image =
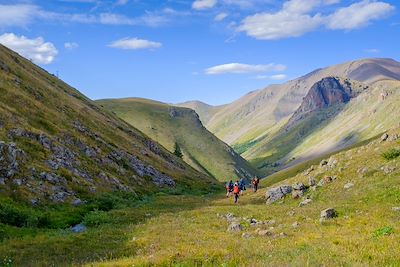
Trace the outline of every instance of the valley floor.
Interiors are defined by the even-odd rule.
[[[237,205],[233,204],[233,200],[222,195],[201,197],[160,195],[134,208],[109,211],[109,220],[96,226],[90,227],[85,233],[74,234],[67,230],[49,230],[5,240],[0,243],[0,265],[11,266],[48,266],[77,265],[100,266],[319,266],[400,266],[400,209],[394,207],[400,207],[400,157],[388,160],[381,156],[383,152],[400,147],[399,141],[382,143],[377,140],[366,146],[342,152],[334,156],[338,164],[329,169],[323,169],[317,166],[312,174],[317,180],[327,176],[338,177],[333,182],[306,192],[312,201],[309,205],[298,207],[302,200],[289,197],[270,205],[265,204],[266,187],[254,193],[249,190],[241,197]],[[327,208],[336,208],[338,217],[320,223],[320,212]],[[307,183],[307,178],[302,172],[283,182],[290,185],[296,182]],[[226,231],[234,218],[243,226],[242,231]],[[251,218],[263,223],[250,225]],[[343,187],[348,183],[354,184],[349,189]]]

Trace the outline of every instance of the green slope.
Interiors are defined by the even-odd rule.
[[[198,172],[139,131],[110,113],[98,107],[94,102],[52,75],[4,47],[0,45],[0,142],[0,186],[0,196],[10,198],[16,201],[29,201],[38,205],[55,202],[69,204],[75,201],[83,201],[108,192],[122,191],[138,197],[163,190],[168,191],[179,191],[208,190],[216,181]]]
[[[145,99],[127,98],[128,99],[106,100],[102,100],[96,101],[99,105],[111,111],[130,124],[139,129],[173,153],[177,143],[183,153],[183,159],[193,167],[221,181],[243,177],[251,178],[255,173],[254,169],[242,158],[237,154],[226,144],[221,141],[206,129],[202,125],[197,114],[192,109],[171,106],[166,104]]]

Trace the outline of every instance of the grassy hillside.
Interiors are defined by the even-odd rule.
[[[4,47],[0,45],[0,239],[43,229],[66,228],[82,221],[85,215],[97,209],[108,210],[126,206],[131,206],[144,197],[161,191],[174,194],[191,193],[201,194],[212,191],[220,186],[217,181],[197,171],[175,156],[141,132],[117,117],[99,107],[93,102],[80,93],[52,75]]]
[[[333,181],[315,189],[307,188],[304,198],[294,199],[290,196],[269,205],[265,205],[265,193],[270,188],[261,188],[258,193],[246,192],[239,200],[239,204],[235,205],[232,200],[224,197],[189,197],[160,195],[153,199],[147,200],[146,205],[106,213],[107,220],[90,227],[87,232],[76,235],[60,231],[39,232],[28,237],[6,240],[0,244],[0,254],[16,265],[30,265],[33,261],[38,265],[56,265],[85,264],[89,266],[280,266],[397,266],[400,261],[399,251],[400,187],[400,138],[400,130],[389,131],[389,138],[383,142],[378,139],[365,145],[333,155],[334,163],[321,167],[317,165],[308,173],[318,181],[326,177],[337,177]],[[299,181],[308,186],[308,178],[303,170],[299,169],[297,174],[273,186],[284,184],[291,185]],[[320,212],[328,208],[335,208],[337,217],[320,222]],[[240,223],[242,229],[238,231],[226,231],[232,222]],[[306,198],[312,199],[309,204],[302,207],[298,205]],[[83,249],[90,246],[92,250]]]
[[[227,145],[221,141],[206,129],[202,125],[197,114],[192,109],[171,106],[166,104],[149,100],[133,98],[128,99],[108,100],[101,100],[96,102],[101,106],[113,112],[122,119],[143,132],[161,144],[171,152],[175,152],[177,145],[183,154],[183,160],[198,170],[215,178],[222,181],[244,177],[251,178],[256,172],[246,161],[237,154]]]

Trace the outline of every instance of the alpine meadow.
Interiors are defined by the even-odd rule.
[[[386,266],[400,266],[400,57],[399,52],[400,4],[393,0],[190,0],[186,1],[104,0],[0,0],[0,267],[37,266]]]

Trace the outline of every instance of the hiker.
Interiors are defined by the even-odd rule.
[[[233,191],[234,197],[234,203],[237,203],[239,198],[240,191],[239,187],[239,183],[237,180],[234,185]]]
[[[256,175],[252,180],[253,192],[257,192],[258,189],[259,179]]]
[[[226,197],[229,197],[231,192],[233,191],[233,183],[231,179],[229,183],[228,181],[226,184]]]
[[[246,190],[245,183],[244,177],[243,179],[242,177],[239,181],[239,185],[238,183],[239,186],[240,194],[242,194],[244,190],[245,191]]]

